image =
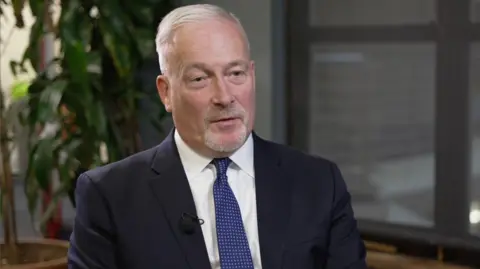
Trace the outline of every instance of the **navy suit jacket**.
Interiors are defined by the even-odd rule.
[[[68,255],[69,269],[187,269],[211,269],[200,225],[195,224],[193,233],[185,233],[181,223],[182,213],[195,214],[196,210],[190,188],[175,145],[172,132],[160,145],[117,162],[85,172],[78,179],[76,190],[77,209],[75,223]],[[360,237],[352,209],[350,196],[338,168],[334,163],[318,157],[313,157],[293,149],[264,140],[254,134],[254,162],[260,251],[263,269],[366,269],[364,244]]]

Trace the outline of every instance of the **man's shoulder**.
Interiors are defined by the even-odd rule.
[[[113,180],[117,183],[125,180],[132,179],[137,179],[142,176],[146,172],[150,172],[153,159],[158,149],[158,146],[136,153],[127,157],[123,159],[100,166],[94,168],[83,173],[85,176],[89,177],[92,182],[100,184],[108,184]]]
[[[271,141],[264,140],[273,151],[281,157],[283,162],[299,165],[303,167],[307,166],[310,167],[314,167],[319,168],[323,167],[330,168],[337,165],[333,161],[326,158],[322,156],[303,151],[288,145],[281,144]]]
[[[280,155],[280,159],[282,172],[290,181],[295,190],[302,193],[302,195],[314,197],[321,195],[323,197],[328,200],[332,197],[336,185],[338,185],[342,179],[337,166],[334,162],[324,157],[316,155],[285,145],[269,142],[271,148],[275,148],[275,151]]]

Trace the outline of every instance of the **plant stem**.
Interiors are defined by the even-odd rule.
[[[16,221],[15,210],[13,181],[10,163],[10,154],[8,144],[8,130],[4,113],[5,111],[5,104],[3,90],[0,94],[0,149],[2,161],[2,174],[0,175],[1,181],[3,219],[5,242],[7,255],[5,256],[8,264],[17,264],[19,260],[17,240]]]

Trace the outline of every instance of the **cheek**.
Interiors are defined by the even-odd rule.
[[[202,120],[205,115],[205,112],[208,106],[208,103],[204,102],[204,96],[194,93],[189,93],[183,95],[178,98],[178,105],[182,107],[181,109],[184,116],[187,120],[193,122],[197,121]]]
[[[255,100],[255,91],[253,90],[245,90],[241,92],[243,93],[242,94],[237,96],[237,99],[242,106],[249,114],[254,112]]]

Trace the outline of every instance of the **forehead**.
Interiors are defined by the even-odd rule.
[[[182,65],[194,62],[207,64],[222,63],[229,63],[233,61],[244,60],[249,60],[248,45],[243,33],[237,24],[225,19],[212,19],[195,23],[191,23],[184,25],[176,31],[173,41],[173,48],[176,60],[181,62]]]

